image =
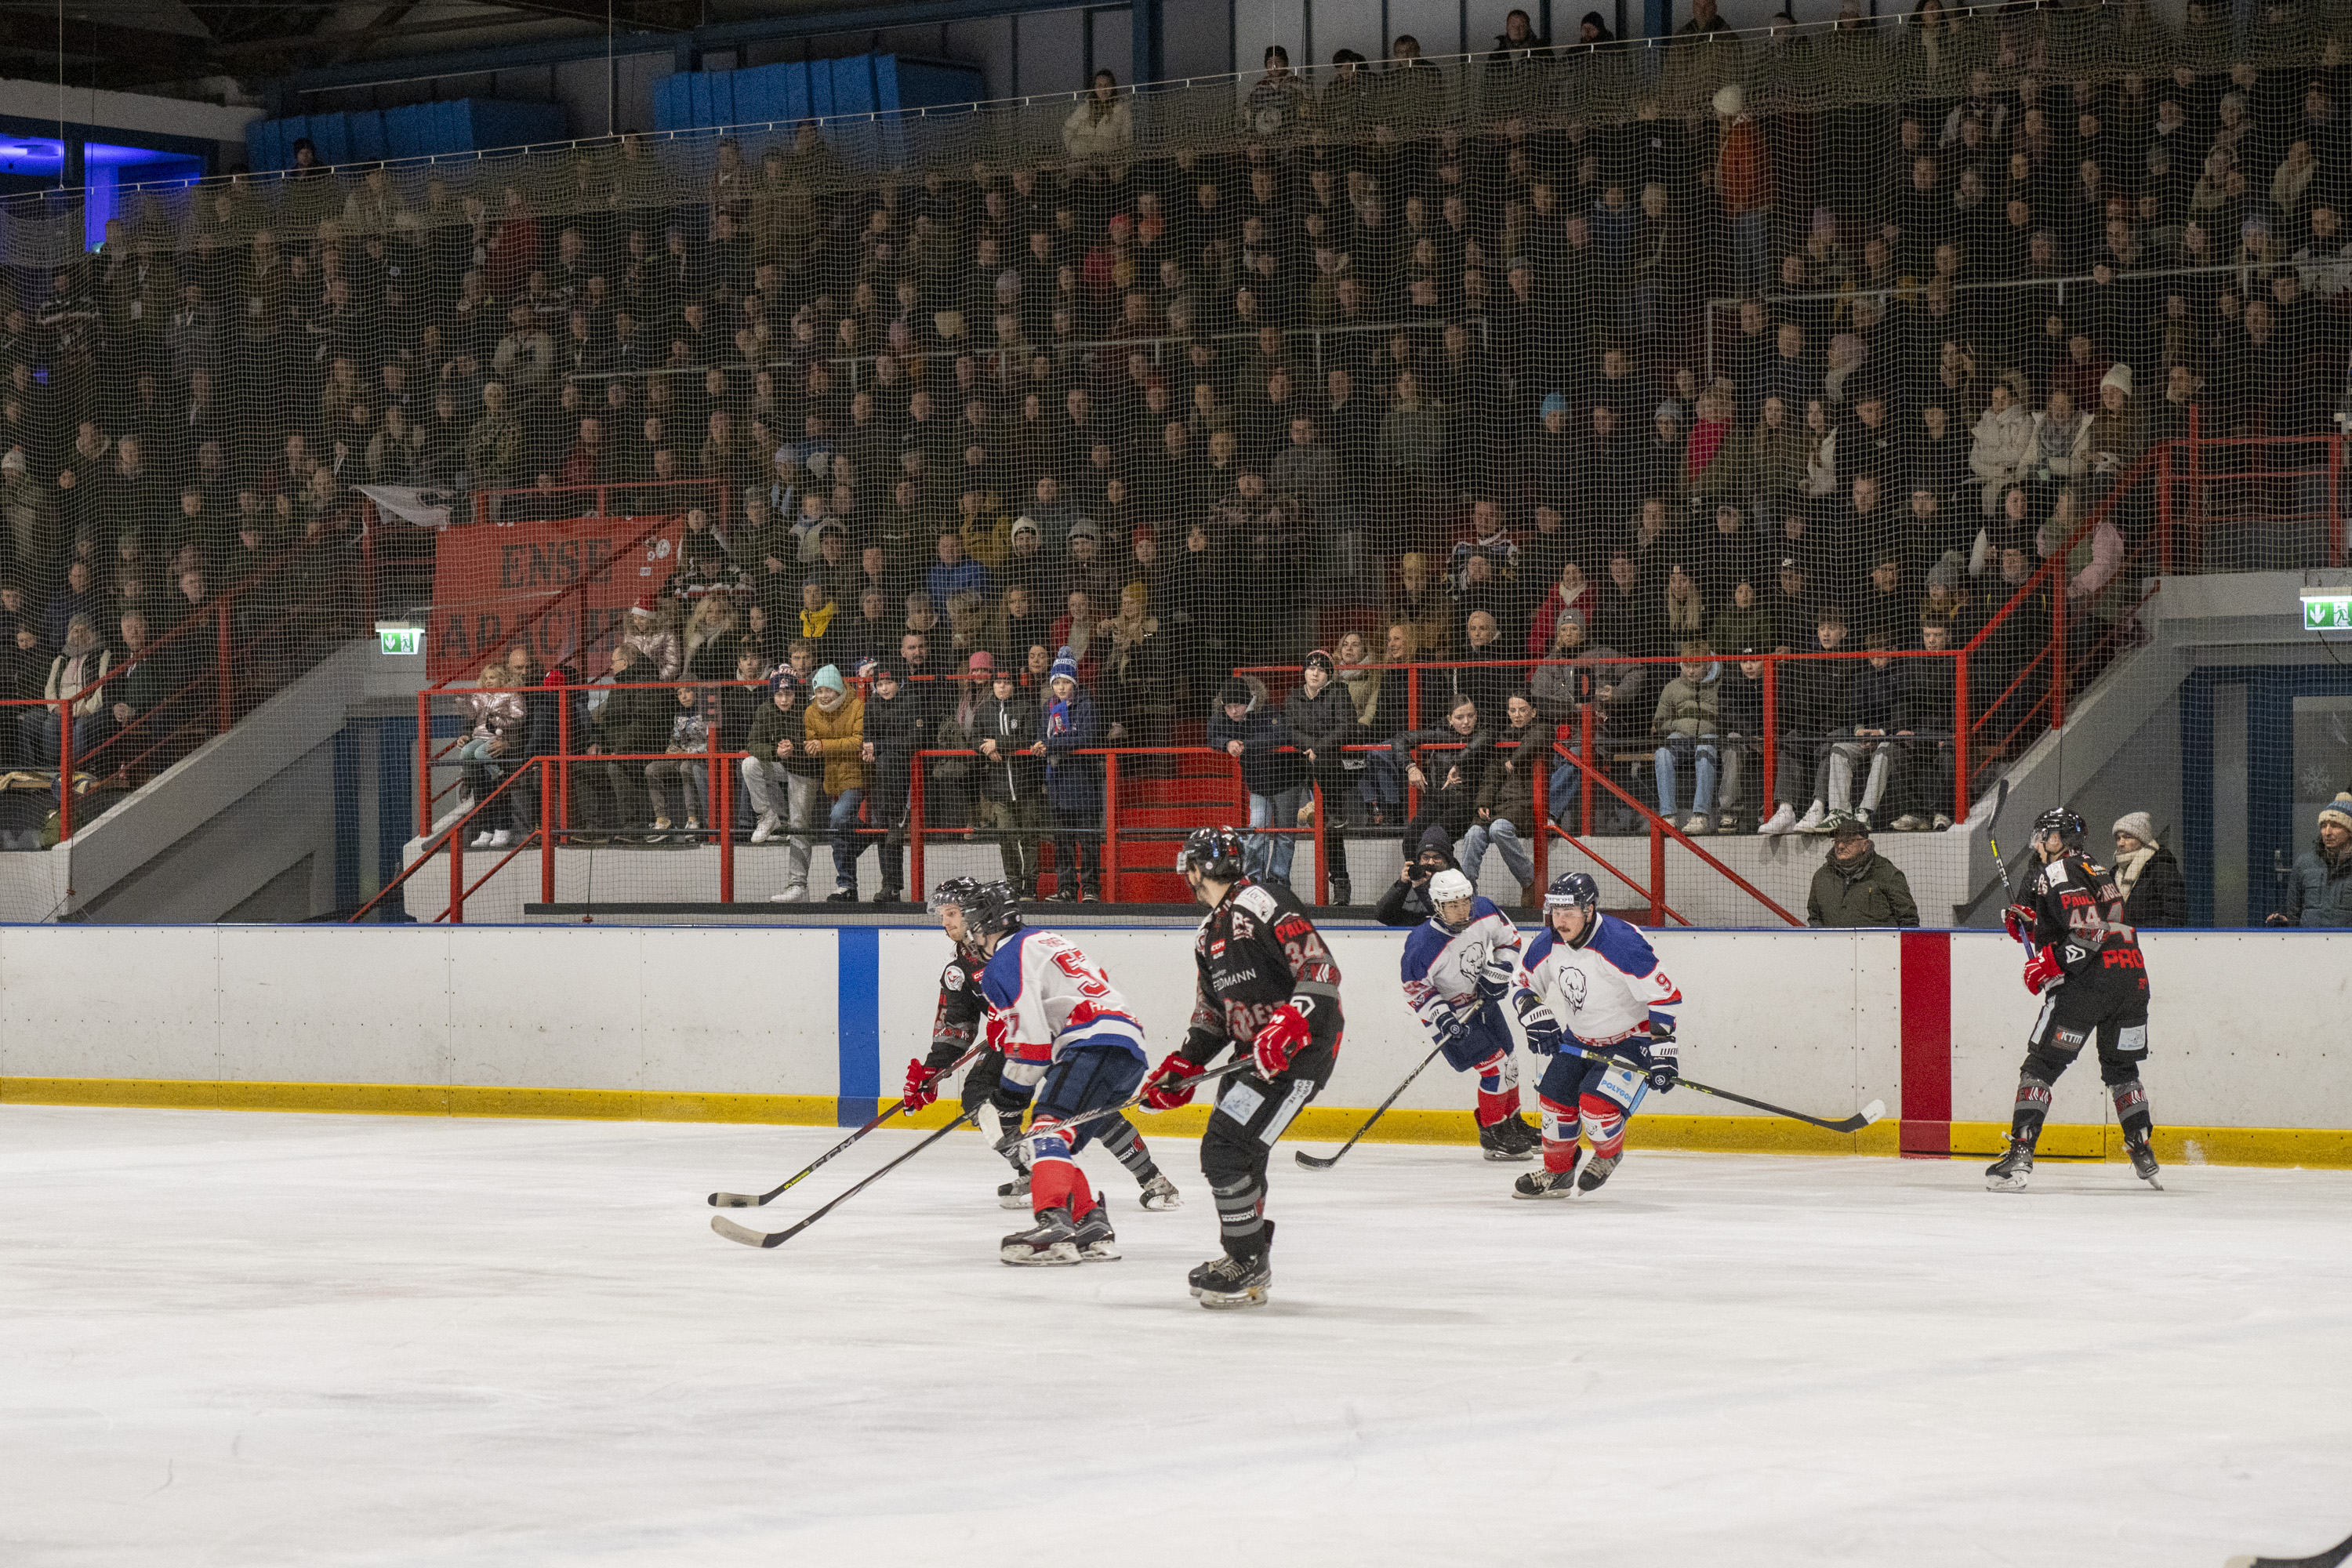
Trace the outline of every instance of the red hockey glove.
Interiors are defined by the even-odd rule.
[[[2002,916],[2003,924],[2012,939],[2031,948],[2032,944],[2032,937],[2037,913],[2031,907],[2021,903],[2012,903],[2004,910]]]
[[[910,1113],[919,1111],[935,1101],[938,1097],[935,1078],[920,1058],[910,1058],[901,1106]]]
[[[985,1027],[985,1042],[988,1048],[1002,1055],[1009,1055],[1013,1047],[1012,1033],[1015,1018],[1012,1013],[991,1010],[987,1015]]]
[[[1190,1103],[1195,1091],[1194,1080],[1203,1072],[1203,1067],[1172,1051],[1155,1070],[1142,1098],[1143,1106],[1153,1110],[1171,1110]]]
[[[2036,995],[2040,995],[2064,980],[2064,973],[2053,949],[2044,947],[2034,951],[2023,967],[2022,979],[2027,990]]]
[[[1305,1009],[1294,1002],[1277,1009],[1255,1037],[1252,1054],[1259,1074],[1273,1079],[1288,1069],[1293,1053],[1311,1042],[1311,1028]]]

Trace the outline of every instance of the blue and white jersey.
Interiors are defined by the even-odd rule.
[[[1068,1050],[1086,1046],[1113,1046],[1124,1048],[1149,1066],[1144,1033],[1123,995],[1112,984],[1106,972],[1066,937],[1042,930],[1023,929],[1009,935],[993,952],[981,976],[982,994],[990,1010],[992,1035],[1001,1024],[1006,1041],[1003,1078],[1013,1084],[1033,1086],[1041,1080],[1050,1064]]]
[[[1401,963],[1404,997],[1425,1026],[1434,1030],[1448,1016],[1470,1017],[1486,1001],[1499,1001],[1506,993],[1517,965],[1522,938],[1514,924],[1487,898],[1474,899],[1471,917],[1460,931],[1451,931],[1433,916],[1412,931],[1406,942]]]
[[[1520,994],[1527,994],[1578,1043],[1598,1049],[1648,1034],[1653,1023],[1670,1034],[1682,996],[1643,933],[1625,921],[1594,911],[1595,928],[1580,946],[1559,940],[1548,923],[1526,948],[1513,988],[1514,1011],[1525,1009]]]

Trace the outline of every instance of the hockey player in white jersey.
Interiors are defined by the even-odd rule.
[[[1026,1266],[1068,1265],[1119,1257],[1107,1207],[1074,1159],[1109,1118],[1071,1129],[1065,1124],[1082,1113],[1127,1101],[1142,1081],[1148,1058],[1140,1023],[1102,968],[1065,935],[1024,928],[1010,897],[966,916],[966,937],[987,958],[981,978],[990,1046],[1003,1054],[1003,1081],[1009,1090],[1036,1085],[1028,1133],[1032,1228],[1004,1237],[999,1253],[1005,1263]]]
[[[1683,999],[1644,936],[1631,924],[1598,911],[1598,886],[1588,874],[1575,873],[1555,879],[1544,898],[1545,928],[1527,945],[1511,992],[1511,1004],[1523,1023],[1531,1050],[1552,1058],[1538,1087],[1542,1118],[1543,1168],[1518,1177],[1512,1195],[1523,1199],[1567,1198],[1581,1152],[1578,1131],[1591,1142],[1592,1159],[1573,1187],[1588,1194],[1603,1184],[1622,1159],[1625,1123],[1651,1089],[1664,1094],[1675,1086],[1679,1070],[1674,1012]],[[1632,1072],[1565,1048],[1570,1046],[1633,1062],[1643,1070]]]
[[[1478,1073],[1476,1121],[1480,1148],[1490,1161],[1526,1160],[1538,1147],[1537,1132],[1519,1115],[1518,1071],[1511,1032],[1501,1008],[1517,968],[1522,937],[1511,921],[1458,870],[1447,869],[1431,877],[1428,891],[1434,914],[1409,934],[1401,963],[1405,998],[1455,1070]]]

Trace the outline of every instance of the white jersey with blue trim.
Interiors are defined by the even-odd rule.
[[[1580,945],[1559,940],[1549,923],[1526,948],[1512,993],[1515,1010],[1524,1010],[1521,994],[1528,994],[1579,1043],[1597,1049],[1649,1034],[1653,1022],[1670,1034],[1682,996],[1641,931],[1623,921],[1594,910],[1595,928]]]
[[[1451,931],[1435,917],[1416,927],[1407,938],[1401,966],[1404,997],[1425,1026],[1434,1028],[1444,1016],[1473,1015],[1484,1000],[1502,998],[1518,964],[1522,937],[1511,921],[1486,898],[1473,900],[1471,917],[1459,931]]]
[[[1006,937],[988,961],[980,983],[991,1014],[992,1034],[1001,1022],[1006,1041],[1003,1079],[1017,1085],[1034,1086],[1062,1053],[1081,1046],[1117,1046],[1149,1065],[1144,1033],[1128,1003],[1103,969],[1065,935],[1025,928]]]

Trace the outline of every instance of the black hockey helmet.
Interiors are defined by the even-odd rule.
[[[1019,909],[1017,894],[1009,883],[1001,879],[978,884],[970,902],[964,905],[967,931],[972,937],[1001,936],[1020,929],[1024,923]]]
[[[1543,903],[1547,911],[1556,908],[1577,907],[1591,911],[1597,909],[1600,895],[1595,879],[1588,873],[1575,872],[1559,877],[1551,882],[1545,894]]]
[[[966,875],[943,879],[930,895],[927,907],[934,916],[950,906],[970,914],[982,886],[977,879]]]
[[[2032,836],[2038,840],[2043,834],[2053,833],[2060,837],[2066,848],[2076,851],[2082,848],[2086,836],[2086,826],[2081,815],[2070,807],[2061,805],[2049,808],[2035,818]]]
[[[1242,837],[1230,825],[1213,827],[1202,826],[1191,831],[1176,859],[1176,868],[1180,874],[1189,868],[1197,869],[1206,880],[1226,883],[1238,881],[1244,874],[1244,847]]]

